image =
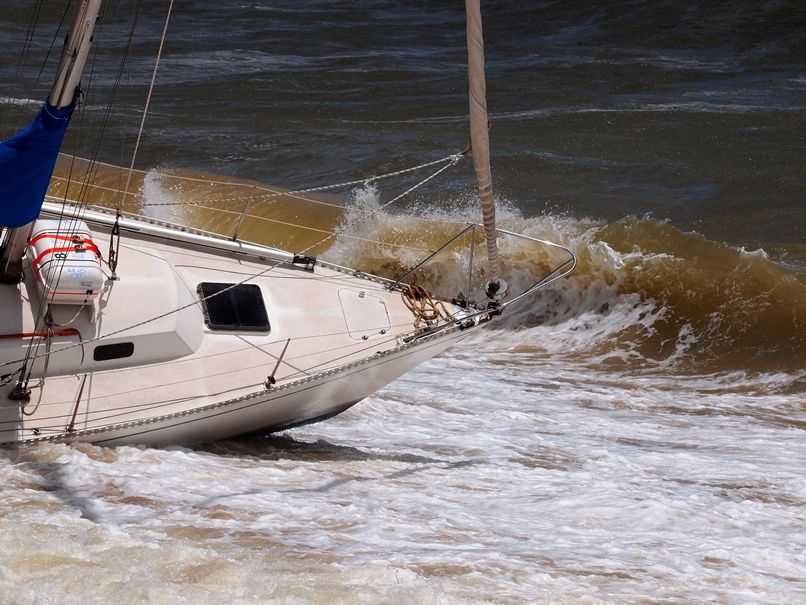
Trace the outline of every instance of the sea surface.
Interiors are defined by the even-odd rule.
[[[0,603],[276,603],[280,604],[801,603],[806,601],[806,10],[804,2],[560,2],[484,2],[493,174],[501,227],[570,246],[580,258],[577,270],[470,340],[425,364],[333,420],[276,435],[233,440],[195,448],[104,447],[54,444],[0,451]],[[260,184],[294,190],[369,178],[459,153],[468,145],[464,23],[462,2],[191,0],[175,4],[137,156],[136,203],[145,213],[228,234],[235,224],[221,213],[248,202],[245,190]],[[478,220],[471,163],[465,160],[391,206],[383,205],[431,172],[349,186],[322,194],[345,209],[334,213],[302,202],[287,209],[259,204],[253,212],[339,233],[317,253],[330,261],[395,274],[457,231],[465,220]],[[167,9],[166,3],[111,0],[103,11],[80,113],[73,120],[63,151],[129,168]],[[64,30],[65,0],[6,0],[0,13],[0,135],[8,136],[32,118],[48,91]],[[546,260],[519,240],[501,241],[505,277],[515,291],[537,280]],[[453,262],[441,262],[424,277],[426,287],[456,292],[464,287]],[[288,230],[284,244],[297,250],[310,242]],[[254,220],[244,236],[269,239]]]

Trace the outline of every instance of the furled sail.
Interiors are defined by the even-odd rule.
[[[466,0],[468,61],[469,91],[469,111],[472,155],[483,213],[483,220],[486,236],[489,280],[487,286],[487,293],[491,298],[504,293],[505,285],[499,278],[499,266],[495,220],[495,211],[490,163],[488,120],[486,101],[486,86],[483,35],[480,8],[480,0]]]
[[[0,225],[11,228],[21,227],[36,219],[41,208],[62,142],[71,116],[74,110],[79,81],[85,64],[95,24],[100,10],[101,0],[82,0],[78,3],[74,21],[65,43],[55,82],[47,101],[31,125],[5,141],[0,142]]]
[[[70,118],[74,110],[75,104],[59,109],[46,102],[32,124],[12,137],[0,143],[0,224],[9,227],[20,227],[31,222],[38,216]]]

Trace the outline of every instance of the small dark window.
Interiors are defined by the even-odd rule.
[[[215,330],[270,331],[270,324],[260,288],[254,284],[242,284],[236,285],[224,283],[213,283],[207,282],[199,284],[197,290],[202,302],[206,326]]]
[[[107,345],[102,345],[95,347],[93,354],[93,359],[96,361],[103,361],[131,357],[134,351],[134,342],[123,342]]]

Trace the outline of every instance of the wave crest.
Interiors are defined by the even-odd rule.
[[[525,218],[505,200],[497,200],[499,228],[563,244],[573,250],[579,261],[574,273],[519,304],[497,324],[498,338],[487,346],[586,363],[640,370],[658,368],[692,373],[734,371],[803,371],[806,346],[806,277],[798,269],[804,251],[796,247],[771,250],[785,265],[771,261],[764,250],[737,249],[652,219],[626,218],[609,224],[551,214]],[[335,198],[268,195],[254,183],[194,173],[160,171],[160,175],[137,173],[131,183],[125,206],[133,204],[142,212],[231,236],[239,227],[242,238],[295,251],[309,250],[333,262],[393,278],[400,277],[481,215],[473,193],[414,208],[404,214],[392,214],[382,207],[377,187],[370,183],[353,191],[349,202],[343,209]],[[483,301],[486,274],[482,231],[459,241],[410,278],[438,295]],[[563,259],[561,255],[519,238],[503,237],[499,241],[503,276],[513,293],[523,291]],[[78,160],[78,169],[94,170],[94,187],[85,192],[87,202],[114,205],[122,199],[118,191],[124,182],[121,169],[109,166],[85,166]],[[61,182],[71,165],[61,160],[50,193],[68,196],[73,191]],[[251,211],[241,226],[239,216],[247,206]],[[182,207],[159,205],[167,200]]]
[[[578,257],[578,267],[570,277],[543,290],[516,308],[499,327],[507,332],[505,347],[523,352],[558,355],[592,363],[691,372],[800,370],[806,353],[806,282],[801,274],[769,260],[763,250],[749,252],[706,239],[695,233],[684,233],[664,221],[630,218],[607,224],[552,215],[526,218],[504,204],[497,220],[501,228],[568,245]],[[372,218],[350,229],[343,227],[340,236],[326,254],[331,260],[396,278],[460,230],[463,221],[474,221],[478,211],[471,204],[464,210],[422,212],[417,216],[388,214],[378,210],[377,191],[370,187],[355,192],[343,225],[351,225],[351,218],[373,210]],[[502,274],[512,291],[520,291],[538,279],[552,262],[551,254],[519,239],[505,238],[500,240],[500,255],[504,266]],[[422,285],[442,295],[468,294],[469,282],[465,277],[470,267],[470,254],[468,246],[452,249],[415,276]],[[472,296],[480,298],[484,274],[481,246],[476,246]]]

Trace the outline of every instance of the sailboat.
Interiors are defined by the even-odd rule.
[[[576,263],[573,253],[561,245],[496,229],[489,163],[481,23],[478,0],[467,0],[472,157],[479,182],[484,224],[469,223],[440,248],[394,279],[330,263],[310,254],[310,249],[288,251],[139,216],[46,196],[59,149],[75,105],[102,0],[81,0],[77,8],[52,91],[32,125],[0,144],[0,223],[2,230],[0,271],[0,444],[25,444],[49,441],[160,445],[209,442],[246,434],[269,433],[334,417],[408,371],[463,340],[507,312],[508,308],[568,274]],[[515,294],[502,279],[496,244],[503,237],[519,238],[562,254],[536,282]],[[468,292],[440,298],[416,283],[417,271],[458,245],[469,245]],[[483,281],[474,285],[473,247],[480,232],[485,232],[488,259]],[[482,293],[475,301],[469,294],[474,289]]]

